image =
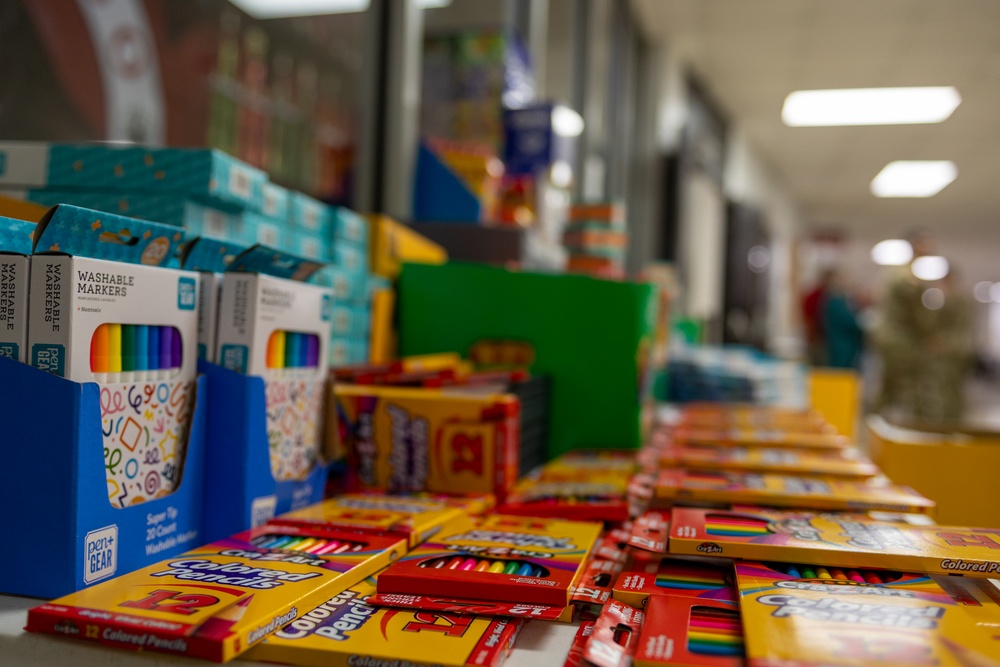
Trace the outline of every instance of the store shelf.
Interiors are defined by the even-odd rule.
[[[36,599],[0,595],[0,653],[3,665],[16,665],[20,667],[48,667],[52,665],[72,665],[76,667],[130,667],[137,664],[143,666],[211,664],[203,661],[152,653],[141,653],[104,647],[86,642],[23,632],[27,610],[41,602]],[[534,621],[528,623],[519,635],[515,647],[506,664],[512,667],[552,667],[564,661],[577,629],[577,624],[553,623]],[[258,665],[269,664],[234,659],[229,665]]]

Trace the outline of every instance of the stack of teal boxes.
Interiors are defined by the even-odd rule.
[[[318,274],[317,280],[324,281],[332,288],[334,295],[334,305],[332,315],[332,328],[329,361],[332,367],[368,363],[371,319],[371,291],[373,282],[368,270],[368,221],[362,216],[344,207],[330,207],[330,223],[332,231],[334,260],[332,265]]]

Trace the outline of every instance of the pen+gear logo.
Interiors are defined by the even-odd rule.
[[[718,544],[710,542],[705,542],[701,544],[695,549],[700,553],[711,554],[717,554],[722,553],[723,549]]]

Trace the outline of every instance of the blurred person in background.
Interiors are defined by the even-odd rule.
[[[826,274],[826,289],[819,311],[819,317],[825,340],[825,365],[836,368],[859,369],[864,337],[859,320],[859,309],[854,299],[848,292],[845,281],[841,273],[833,269]]]
[[[934,254],[934,242],[925,232],[913,232],[907,236],[913,251],[911,263],[893,271],[881,303],[874,338],[882,357],[883,369],[881,390],[874,409],[880,412],[900,408],[904,416],[921,421],[957,421],[961,418],[964,407],[964,382],[971,356],[971,315],[969,303],[953,286],[954,278],[935,281],[922,280],[913,273],[913,260]]]

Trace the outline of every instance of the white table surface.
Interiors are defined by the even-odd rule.
[[[37,599],[0,595],[0,664],[4,667],[123,667],[135,665],[147,667],[206,664],[214,663],[150,652],[138,652],[101,646],[97,643],[23,631],[28,609],[43,602]],[[577,630],[577,624],[530,621],[521,632],[504,667],[561,667]],[[233,660],[228,665],[263,665],[268,663]]]

